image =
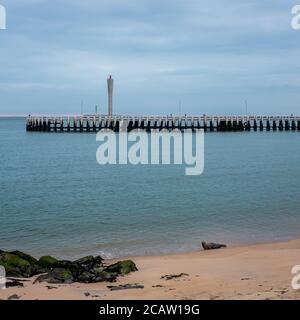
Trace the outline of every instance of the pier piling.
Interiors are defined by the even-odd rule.
[[[97,132],[103,129],[110,129],[116,132],[120,131],[120,123],[125,124],[125,128],[129,131],[136,129],[143,129],[150,133],[152,129],[167,130],[177,129],[181,130],[188,129],[194,130],[201,129],[212,132],[216,131],[223,132],[254,131],[272,131],[300,131],[300,117],[294,116],[202,116],[143,116],[139,117],[115,116],[110,117],[97,115],[91,116],[28,116],[26,123],[26,130],[29,132],[70,132]]]

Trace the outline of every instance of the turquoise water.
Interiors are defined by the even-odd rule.
[[[98,145],[94,134],[25,133],[25,119],[0,120],[0,249],[19,249],[39,256],[48,253],[59,257],[72,258],[88,254],[101,254],[107,257],[147,254],[157,254],[188,251],[198,249],[202,240],[224,242],[231,245],[291,239],[300,235],[300,149],[300,132],[206,133],[205,138],[205,170],[203,175],[194,177],[184,175],[184,168],[179,166],[98,166],[95,155]]]

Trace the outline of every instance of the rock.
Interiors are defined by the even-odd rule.
[[[204,250],[211,250],[223,248],[226,248],[227,246],[223,244],[214,243],[210,243],[202,242],[202,246]]]
[[[117,280],[118,274],[114,273],[110,273],[105,271],[93,273],[84,271],[85,272],[80,273],[76,278],[76,282],[77,281],[81,283],[89,283],[108,282],[113,282]]]
[[[18,294],[14,294],[10,296],[6,299],[9,300],[16,300],[20,299],[20,296],[16,295]]]
[[[183,273],[179,274],[167,275],[161,277],[161,279],[167,280],[171,280],[175,278],[179,278],[185,276],[189,276],[189,275],[185,273]]]
[[[27,254],[20,251],[14,251],[10,252],[10,253],[15,255],[21,258],[26,261],[27,261],[32,265],[36,264],[37,262],[37,260],[33,257]]]
[[[112,286],[107,286],[107,288],[108,288],[112,291],[124,290],[131,289],[144,289],[144,285],[136,284],[124,284],[126,285]]]
[[[87,256],[75,261],[59,260],[50,256],[44,256],[37,260],[31,256],[19,251],[7,252],[0,250],[0,264],[5,267],[7,276],[19,278],[29,278],[35,275],[40,275],[34,282],[47,282],[51,284],[55,284],[79,282],[81,283],[112,282],[116,281],[119,275],[125,275],[138,269],[132,260],[121,261],[107,267],[103,263],[103,258],[100,256]],[[14,285],[13,281],[10,285]]]
[[[74,279],[72,274],[70,270],[65,269],[61,268],[55,268],[47,274],[41,275],[36,279],[34,283],[39,282],[46,282],[50,284],[70,284],[74,282]]]
[[[103,261],[103,258],[99,256],[95,257],[91,256],[86,256],[88,257],[85,257],[75,261],[73,262],[79,265],[87,270],[90,270],[101,266]]]
[[[6,282],[6,286],[7,288],[14,287],[24,287],[24,284],[22,282],[15,280],[10,280],[12,281],[8,281]]]
[[[151,287],[156,288],[164,288],[164,286],[160,285],[154,285]]]
[[[87,283],[96,282],[100,282],[95,280],[96,278],[101,279],[104,277],[100,275],[104,269],[102,262],[103,261],[102,257],[98,256],[96,257],[90,256],[89,256],[76,260],[73,264],[68,266],[68,268],[72,271],[73,275],[79,282]]]
[[[6,271],[6,275],[9,277],[22,277],[27,278],[32,277],[32,276],[37,274],[38,270],[38,266],[34,263],[30,263],[34,261],[34,260],[30,259],[33,258],[29,256],[16,251],[17,254],[2,251],[2,253],[0,253],[0,264],[4,267]],[[28,258],[30,260],[24,260]]]
[[[132,260],[124,260],[126,261],[121,261],[107,267],[104,271],[111,273],[111,272],[116,273],[120,275],[126,275],[132,272],[138,271],[138,270],[135,264]]]
[[[93,282],[94,274],[93,274],[89,272],[83,271],[85,272],[80,273],[76,278],[77,281],[81,283],[89,283]]]
[[[80,267],[77,263],[71,261],[65,260],[59,260],[58,263],[57,267],[60,268],[67,269],[71,271],[75,278],[80,272],[82,272],[84,269]]]
[[[38,265],[45,269],[49,270],[58,266],[59,265],[59,261],[57,259],[50,256],[42,256],[38,261]]]
[[[93,280],[93,282],[97,283],[98,282],[115,282],[117,280],[118,274],[116,273],[103,271],[101,272],[96,274]]]

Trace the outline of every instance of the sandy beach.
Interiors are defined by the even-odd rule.
[[[183,254],[159,256],[129,257],[137,264],[139,271],[123,277],[115,283],[80,284],[76,283],[69,285],[50,285],[43,283],[34,284],[35,278],[25,281],[23,287],[5,289],[0,291],[0,299],[48,300],[57,299],[61,300],[70,299],[97,299],[101,300],[112,299],[177,299],[181,300],[192,299],[208,299],[212,300],[227,299],[300,299],[300,291],[292,289],[291,282],[293,277],[291,270],[294,265],[300,264],[300,239],[281,243],[262,244],[208,251],[202,251]],[[144,289],[131,289],[112,291],[106,286],[115,285],[136,284],[143,285]],[[168,280],[162,277],[168,275],[181,275]]]

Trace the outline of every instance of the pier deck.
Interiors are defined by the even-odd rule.
[[[116,132],[120,131],[120,128],[130,131],[136,129],[143,129],[150,132],[153,129],[177,129],[181,130],[188,129],[202,129],[205,131],[288,131],[300,131],[300,116],[204,116],[117,116],[95,115],[84,115],[80,116],[28,116],[26,126],[27,131],[50,132],[97,132],[103,129],[110,129]]]

